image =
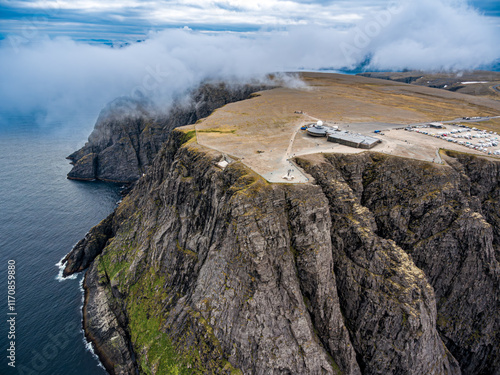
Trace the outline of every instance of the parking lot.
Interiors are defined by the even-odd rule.
[[[434,129],[426,126],[412,127],[407,127],[405,130],[418,133],[446,141],[447,142],[457,144],[466,148],[482,152],[489,155],[500,155],[499,138],[497,132],[481,130],[474,127],[452,124],[443,129]]]

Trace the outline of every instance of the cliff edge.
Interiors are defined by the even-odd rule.
[[[262,85],[231,85],[223,83],[207,83],[192,91],[185,96],[175,101],[167,113],[163,113],[147,100],[136,100],[126,97],[116,99],[102,110],[87,143],[80,149],[67,157],[73,163],[73,168],[68,174],[68,179],[83,180],[99,180],[124,183],[130,183],[135,181],[147,170],[155,156],[174,128],[194,123],[198,120],[208,116],[216,109],[230,103],[246,99],[254,92],[264,90],[270,87]]]
[[[236,160],[223,170],[216,165],[222,154],[196,144],[193,127],[176,129],[149,169],[111,217],[99,225],[69,254],[66,275],[90,265],[85,281],[84,329],[110,374],[221,373],[267,374],[290,373],[315,374],[495,374],[500,372],[498,226],[498,204],[500,163],[454,153],[448,155],[450,167],[369,152],[356,155],[313,155],[295,160],[315,178],[315,184],[270,184]],[[92,257],[82,255],[92,242]],[[492,182],[484,186],[476,182],[488,177]]]

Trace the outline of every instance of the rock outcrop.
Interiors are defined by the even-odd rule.
[[[76,244],[72,252],[68,253],[62,262],[65,266],[63,273],[64,277],[84,270],[88,268],[97,255],[99,255],[107,244],[109,239],[114,236],[113,221],[114,213],[113,213],[90,230],[85,237]]]
[[[201,86],[181,99],[176,100],[166,114],[161,113],[153,104],[145,99],[141,101],[126,97],[118,98],[101,111],[93,131],[84,147],[68,156],[74,166],[68,174],[68,179],[85,180],[99,180],[126,183],[134,182],[147,170],[155,156],[174,128],[194,123],[199,119],[206,117],[225,104],[246,99],[253,93],[269,88],[262,85],[229,85],[222,83],[214,84],[210,83]]]
[[[496,374],[500,372],[499,266],[498,259],[499,162],[449,153],[449,167],[373,153],[303,157],[295,161],[316,179],[313,185],[270,184],[237,161],[222,169],[216,166],[222,155],[195,143],[195,132],[187,126],[174,131],[145,174],[113,214],[87,235],[67,257],[66,276],[90,265],[85,280],[86,300],[84,326],[110,374],[220,373],[225,374]]]

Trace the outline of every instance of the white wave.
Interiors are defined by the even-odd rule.
[[[101,362],[97,354],[95,353],[93,345],[90,341],[88,341],[85,335],[85,332],[83,328],[83,316],[84,294],[84,290],[83,285],[84,277],[80,277],[82,278],[79,281],[79,289],[81,292],[81,297],[82,295],[81,302],[81,306],[80,311],[81,317],[82,327],[80,331],[82,335],[82,340],[84,344],[86,350],[91,353],[92,356],[97,360],[98,364],[98,366],[104,369],[106,369],[105,368]]]
[[[55,279],[59,281],[60,282],[70,279],[71,280],[76,279],[78,276],[78,274],[76,273],[67,277],[65,277],[63,276],[63,272],[65,267],[63,263],[65,256],[59,261],[59,262],[54,265],[59,268],[58,274],[56,275]]]
[[[86,350],[91,353],[92,356],[97,360],[98,364],[98,366],[102,368],[102,369],[106,369],[105,368],[101,362],[97,354],[95,353],[94,348],[92,343],[88,341],[85,335],[83,328],[81,330],[82,336],[82,340],[84,344]]]
[[[81,293],[81,303],[82,301],[81,310],[80,308],[82,315],[82,319],[83,317],[83,307],[85,296],[85,292],[83,287],[84,277],[82,277],[79,282],[79,289]]]

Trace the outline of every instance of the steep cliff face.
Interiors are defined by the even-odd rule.
[[[225,104],[246,99],[253,93],[268,88],[261,85],[229,85],[221,84],[204,84],[189,94],[188,98],[177,100],[167,114],[158,113],[152,104],[145,100],[141,102],[130,98],[118,98],[107,106],[100,114],[93,131],[84,147],[67,157],[74,166],[67,176],[71,179],[86,180],[96,179],[126,183],[136,181],[147,169],[172,130],[177,127],[195,123],[198,119],[206,117],[216,109],[221,107]]]
[[[394,241],[378,236],[375,218],[372,212],[362,205],[335,165],[327,160],[317,160],[317,155],[312,162],[302,159],[298,161],[316,180],[328,199],[333,224],[330,231],[341,307],[357,352],[358,362],[364,374],[410,373],[417,374],[453,374],[460,373],[457,363],[444,346],[436,330],[436,308],[433,290],[427,281],[424,273],[415,266],[412,260]],[[354,163],[360,168],[363,164],[362,156],[356,155]]]
[[[445,159],[452,167],[435,165],[422,162],[369,153],[357,156],[343,155],[329,155],[325,159],[338,173],[336,180],[345,181],[357,204],[368,210],[367,216],[373,218],[373,228],[379,237],[392,240],[406,252],[426,275],[435,292],[437,307],[437,328],[446,346],[458,361],[464,374],[494,374],[500,372],[500,267],[498,261],[498,216],[500,211],[499,188],[499,163],[463,154],[449,152]],[[317,166],[306,167],[316,177],[325,169]],[[323,179],[318,179],[319,184],[327,188],[330,184]]]
[[[89,233],[67,257],[66,275],[90,266],[86,276],[85,328],[110,374],[207,373],[281,374],[499,374],[499,296],[498,233],[498,180],[499,163],[449,153],[451,168],[377,154],[313,156],[296,160],[316,180],[314,185],[269,184],[237,161],[223,170],[215,166],[222,156],[195,143],[193,129],[175,130],[148,170],[114,213]],[[486,176],[491,182],[481,183]]]
[[[122,326],[120,319],[101,321],[96,316],[85,319],[89,337],[101,340],[97,346],[111,371],[125,374],[132,365],[122,360],[132,357],[123,346],[116,354],[116,347],[102,343],[125,328],[129,334],[140,372],[161,374],[176,370],[187,373],[225,373],[241,371],[245,373],[338,373],[340,369],[359,374],[353,349],[338,306],[328,230],[328,209],[323,199],[315,200],[312,206],[305,205],[302,196],[309,192],[270,185],[238,163],[222,171],[214,166],[220,155],[200,150],[193,145],[174,151],[182,136],[176,132],[167,149],[162,152],[148,174],[124,201],[114,218],[122,223],[104,251],[93,263],[86,278],[87,298],[102,311],[114,310],[127,321]],[[315,331],[312,317],[328,329],[320,338]],[[318,217],[304,226],[304,215]],[[325,345],[332,346],[336,351],[326,350]],[[307,293],[308,299],[302,295],[302,287]],[[287,218],[290,209],[292,219]]]

